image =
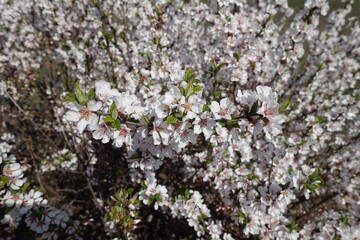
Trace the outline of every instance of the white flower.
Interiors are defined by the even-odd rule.
[[[102,141],[100,142],[104,143],[104,144],[109,142],[112,137],[113,139],[113,132],[110,128],[107,123],[106,123],[101,120],[97,127],[97,128],[92,134],[94,139],[99,140],[101,139]]]
[[[224,118],[225,119],[231,119],[231,114],[233,114],[235,112],[236,108],[234,104],[227,98],[225,98],[220,101],[220,105],[218,102],[214,101],[212,102],[210,106],[209,106],[212,112],[215,116],[215,118],[216,120]]]
[[[96,81],[95,84],[95,91],[97,98],[103,102],[104,102],[108,101],[110,98],[119,94],[119,91],[116,89],[112,89],[110,83],[102,80],[100,81]]]
[[[125,124],[121,124],[121,125],[120,129],[115,131],[114,134],[114,145],[117,147],[121,147],[124,143],[128,145],[131,145],[132,141],[131,134],[131,129],[126,126]]]
[[[199,116],[196,117],[194,123],[193,121],[194,128],[194,132],[195,134],[199,134],[202,132],[203,132],[206,139],[210,138],[211,134],[213,133],[213,129],[216,124],[216,121],[212,119],[212,115],[208,112],[205,112]]]
[[[239,90],[236,97],[236,100],[241,103],[245,105],[249,108],[251,108],[255,102],[257,97],[255,93],[253,91],[245,90],[243,91]]]
[[[99,110],[102,106],[102,103],[94,100],[90,100],[87,104],[87,106],[83,106],[75,103],[73,103],[69,106],[71,110],[66,113],[65,117],[67,120],[77,122],[77,128],[80,133],[82,133],[85,129],[89,124],[92,129],[96,126],[98,120],[98,116],[95,112]]]
[[[3,169],[3,174],[6,176],[16,178],[21,178],[23,176],[23,172],[19,163],[12,163],[5,165],[5,167]]]
[[[160,145],[161,144],[168,145],[173,128],[173,126],[159,120],[155,120],[153,124],[153,130],[149,132],[151,133],[154,141],[155,146],[156,145]]]
[[[257,94],[257,98],[261,101],[265,103],[270,104],[273,102],[275,102],[276,104],[277,98],[277,94],[274,92],[273,92],[271,88],[266,86],[257,86],[256,88]]]
[[[177,144],[180,149],[184,147],[190,142],[194,144],[196,143],[196,136],[193,131],[189,128],[192,126],[189,122],[186,122],[182,124],[181,125],[178,129],[176,129],[174,133],[174,137],[173,142]]]
[[[187,119],[193,119],[198,115],[196,114],[200,113],[204,104],[204,102],[199,96],[195,95],[191,95],[188,99],[189,100],[185,100],[185,98],[183,98],[184,102],[183,100],[178,108],[179,113],[181,113],[182,114],[185,110],[187,113],[185,117]]]
[[[162,103],[167,105],[172,108],[179,106],[181,103],[185,103],[185,97],[183,96],[177,86],[170,86],[168,92],[166,92],[162,100]]]

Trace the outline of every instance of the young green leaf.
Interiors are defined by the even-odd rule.
[[[121,127],[121,123],[119,119],[117,119],[111,124],[112,126],[113,127],[117,129],[119,129]]]
[[[110,112],[111,116],[114,120],[117,119],[118,116],[117,107],[115,103],[116,102],[113,102],[110,107]]]
[[[177,118],[175,116],[171,115],[167,117],[166,122],[169,124],[176,122]]]
[[[88,101],[87,97],[80,88],[79,86],[79,82],[78,81],[75,85],[75,94],[78,101],[81,105],[83,105],[87,103]]]
[[[89,90],[88,95],[88,99],[91,100],[95,100],[95,96],[96,98],[95,93],[95,88],[93,88]]]
[[[66,99],[70,101],[75,103],[79,103],[75,94],[73,93],[70,93],[66,94]]]
[[[112,123],[113,121],[114,123],[114,119],[109,115],[106,115],[104,119],[103,117],[103,121]]]

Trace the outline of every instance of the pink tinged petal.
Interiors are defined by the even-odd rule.
[[[69,121],[79,121],[79,120],[81,117],[81,113],[79,112],[72,111],[68,111],[65,116],[65,120],[66,119]]]
[[[22,170],[20,169],[16,169],[18,170],[12,171],[11,175],[12,177],[16,177],[22,174]]]
[[[81,134],[82,134],[88,124],[88,121],[85,119],[81,119],[77,124],[77,128],[80,133]]]
[[[87,105],[88,109],[92,111],[97,111],[102,107],[102,103],[98,101],[92,100],[90,100]]]

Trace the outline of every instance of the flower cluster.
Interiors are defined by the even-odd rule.
[[[58,233],[66,232],[68,235],[73,235],[76,231],[79,222],[69,223],[69,212],[64,209],[59,209],[49,205],[47,200],[42,197],[43,193],[33,189],[27,191],[30,183],[26,182],[26,178],[24,178],[24,171],[26,168],[16,161],[15,156],[10,153],[13,146],[7,142],[14,141],[14,136],[9,134],[5,134],[1,137],[3,141],[0,145],[0,162],[2,171],[0,181],[0,208],[6,208],[6,212],[1,221],[2,224],[8,224],[9,228],[13,229],[19,226],[21,220],[25,215],[25,222],[27,227],[38,234],[41,234],[42,239],[54,239],[58,238]]]
[[[360,22],[356,16],[360,4],[353,0],[332,1],[322,0],[289,1],[285,0],[161,0],[157,1],[71,0],[7,0],[0,3],[0,93],[1,129],[5,129],[0,146],[0,201],[1,227],[8,236],[24,226],[45,238],[53,239],[66,237],[144,239],[168,238],[205,239],[358,239],[359,225],[360,92],[359,88],[360,72]],[[27,190],[29,183],[41,186]]]

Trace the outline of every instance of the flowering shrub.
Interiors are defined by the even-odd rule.
[[[263,0],[117,1],[106,0],[76,1],[65,0],[15,1],[0,1],[0,95],[1,99],[0,198],[1,235],[5,238],[86,239],[358,239],[360,235],[359,223],[360,97],[359,81],[360,77],[360,26],[358,18],[351,16],[352,7],[360,5],[352,0],[342,1],[339,8],[332,10],[327,0],[306,0],[302,10],[295,11],[286,0],[267,1]]]

